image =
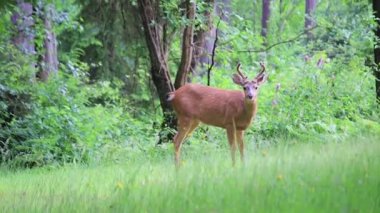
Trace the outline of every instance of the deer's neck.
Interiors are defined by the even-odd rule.
[[[246,99],[244,101],[244,111],[245,117],[249,118],[251,119],[255,117],[257,109],[257,99],[253,100],[254,101]]]
[[[257,104],[256,100],[252,101],[253,100],[244,100],[244,108],[241,114],[238,116],[236,120],[235,119],[237,129],[241,130],[245,130],[250,124],[255,116],[257,108]]]

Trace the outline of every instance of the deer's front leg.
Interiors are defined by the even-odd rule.
[[[241,160],[244,164],[244,140],[243,142],[244,135],[244,131],[238,130],[236,133],[236,137],[240,153]]]
[[[233,167],[235,164],[235,160],[236,144],[236,132],[235,125],[233,124],[230,125],[226,127],[227,132],[228,140],[230,147],[232,161]]]

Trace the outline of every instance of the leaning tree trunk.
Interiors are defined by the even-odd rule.
[[[167,100],[167,93],[174,91],[174,87],[170,79],[169,70],[166,59],[166,51],[165,51],[161,36],[162,34],[162,26],[158,20],[159,16],[158,10],[159,6],[159,3],[153,0],[138,0],[138,6],[140,11],[140,15],[142,20],[146,42],[148,48],[151,65],[150,71],[153,82],[155,86],[160,100],[160,104],[163,112],[164,118],[161,128],[163,129],[167,127],[172,128],[176,128],[176,122],[173,110],[170,104]],[[158,144],[169,140],[174,136],[167,131],[161,131],[159,140]]]
[[[312,39],[313,35],[310,31],[311,27],[312,29],[316,24],[316,23],[313,17],[314,12],[316,8],[316,0],[306,0],[305,13],[305,31],[307,32],[307,36],[308,40]]]
[[[169,69],[167,62],[168,49],[165,28],[161,21],[159,1],[151,0],[138,0],[138,7],[142,21],[151,64],[151,73],[152,79],[157,91],[164,117],[161,127],[162,129],[158,143],[159,144],[170,141],[174,136],[173,131],[166,131],[167,127],[174,129],[176,128],[176,120],[171,105],[167,99],[167,93],[174,91],[174,86],[170,78]],[[190,69],[192,56],[193,28],[193,20],[195,16],[195,0],[186,0],[186,15],[191,24],[185,27],[183,38],[183,48],[181,62],[176,78],[176,87],[178,88],[186,83],[187,75]]]
[[[374,62],[375,60],[374,72],[375,78],[376,98],[379,104],[380,104],[380,51],[379,42],[376,42],[374,50]],[[376,18],[376,21],[377,25],[375,30],[376,40],[380,39],[380,1],[376,0],[373,0],[373,11]]]

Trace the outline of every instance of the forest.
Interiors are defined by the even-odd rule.
[[[369,0],[116,0],[0,0],[0,212],[379,212],[380,206],[380,1]]]

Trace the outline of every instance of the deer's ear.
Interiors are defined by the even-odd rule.
[[[266,82],[268,75],[267,75],[264,73],[261,74],[255,78],[255,80],[258,84],[259,85],[260,85]]]
[[[232,78],[234,83],[242,86],[243,84],[244,86],[244,80],[241,76],[237,74],[233,74]]]

